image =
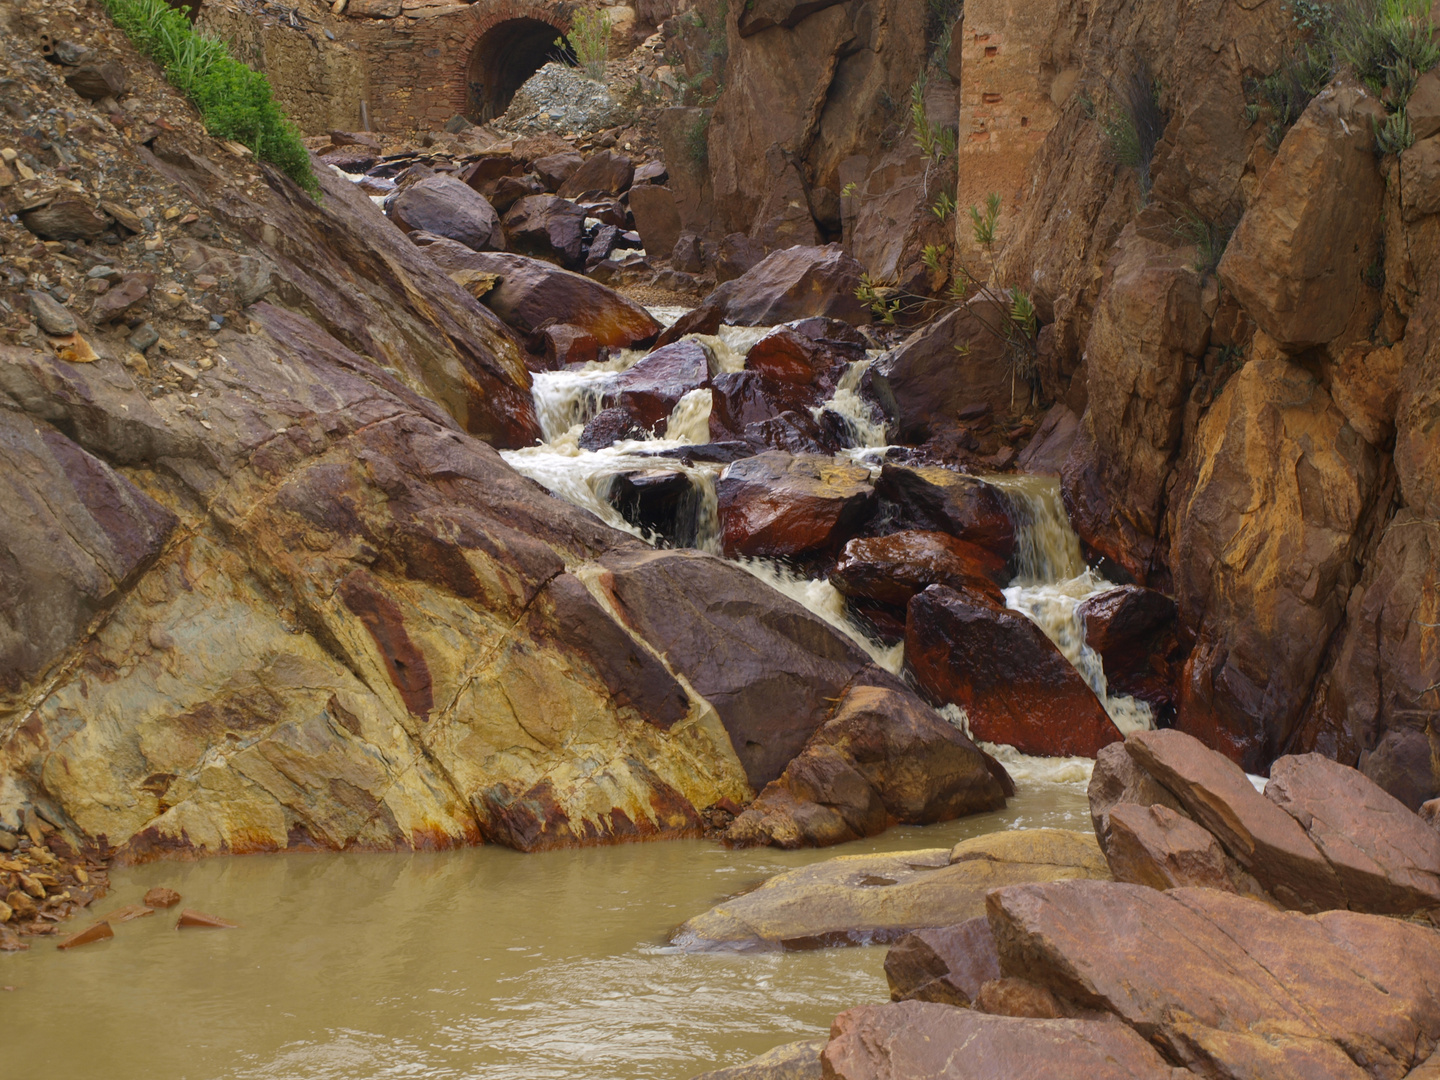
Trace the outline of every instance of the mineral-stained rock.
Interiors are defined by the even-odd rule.
[[[522,198],[515,202],[502,219],[509,249],[516,252],[556,262],[569,268],[581,268],[585,213],[572,203],[553,195],[536,195]]]
[[[1316,754],[1286,756],[1274,763],[1264,795],[1296,819],[1333,868],[1352,910],[1397,914],[1440,909],[1440,834],[1360,772]]]
[[[584,164],[584,157],[573,151],[563,151],[535,159],[531,164],[532,169],[545,186],[547,191],[554,192]]]
[[[827,1076],[839,1080],[948,1080],[959,1075],[984,1080],[1003,1080],[1020,1076],[1041,1080],[1066,1080],[1079,1077],[1096,1080],[1175,1080],[1191,1074],[1170,1067],[1146,1040],[1124,1025],[1083,1020],[1046,1020],[998,1016],[931,1002],[910,1001],[862,1006],[840,1013],[832,1027],[832,1038],[822,1054]]]
[[[1440,1010],[1432,978],[1440,957],[1440,934],[1423,925],[1338,910],[1309,918],[1213,889],[1181,888],[1163,892],[1128,884],[1074,881],[1010,887],[990,894],[987,913],[998,945],[1002,972],[1045,985],[1063,1000],[1112,1012],[1166,1053],[1204,1076],[1331,1077],[1400,1076],[1424,1059],[1440,1034]]]
[[[844,856],[779,874],[752,891],[726,901],[686,922],[676,933],[676,942],[689,949],[734,951],[891,942],[916,929],[955,925],[984,913],[986,892],[1016,882],[1109,877],[1104,861],[1092,836],[1062,830],[1040,829],[993,833],[962,842],[951,849],[930,849],[892,854]]]
[[[782,325],[756,342],[746,355],[745,370],[757,372],[767,380],[798,387],[814,387],[829,395],[854,356],[817,341],[793,327]]]
[[[0,613],[0,692],[13,692],[46,669],[90,623],[95,616],[116,601],[160,551],[177,522],[173,514],[138,489],[131,481],[48,425],[8,410],[0,410],[0,496],[8,509],[0,521],[0,594],[7,598]],[[0,348],[0,365],[7,366],[24,353]]]
[[[618,196],[630,187],[634,172],[633,163],[629,157],[611,150],[601,150],[593,154],[560,185],[557,194],[564,198],[575,198],[590,192],[602,192]]]
[[[1008,561],[1015,551],[1015,527],[1008,502],[998,489],[974,477],[941,467],[910,467],[885,463],[875,487],[880,498],[896,507],[898,520],[910,528],[942,531],[981,547]]]
[[[1374,152],[1373,121],[1385,122],[1382,104],[1362,88],[1341,79],[1317,96],[1285,137],[1272,168],[1267,170],[1225,251],[1218,270],[1222,282],[1264,332],[1291,352],[1332,341],[1346,327],[1362,289],[1361,271],[1372,256],[1380,227],[1384,187]]]
[[[1376,451],[1355,433],[1313,374],[1277,355],[1257,337],[1251,356],[1200,421],[1170,501],[1170,562],[1182,622],[1199,630],[1182,679],[1176,724],[1254,771],[1283,750],[1301,714],[1324,655],[1315,643],[1327,641],[1342,619],[1364,538],[1362,524],[1379,480]]]
[[[782,1045],[742,1064],[710,1071],[696,1076],[691,1080],[823,1080],[820,1055],[826,1044],[826,1039],[811,1039]]]
[[[867,470],[832,459],[772,451],[729,465],[716,485],[724,549],[728,555],[783,557],[838,549],[873,512],[875,501]]]
[[[980,752],[968,738],[892,679],[881,679],[882,685],[856,685],[846,691],[832,718],[814,734],[804,749],[734,822],[725,837],[733,844],[771,844],[782,847],[831,844],[877,834],[894,823],[929,824],[984,810],[1000,808],[1013,789],[994,774],[1000,767]]]
[[[822,247],[796,247],[775,251],[738,278],[725,282],[706,298],[702,306],[719,308],[727,325],[766,326],[821,315],[855,324],[869,323],[869,310],[854,295],[864,269],[835,243]]]
[[[933,583],[989,598],[997,607],[1004,607],[1004,597],[998,585],[1009,582],[1004,559],[976,545],[939,532],[903,531],[879,537],[856,538],[848,543],[828,579],[844,595],[904,607],[914,595]]]
[[[1345,893],[1334,869],[1297,821],[1255,790],[1241,769],[1228,759],[1180,731],[1166,730],[1134,733],[1124,744],[1131,757],[1175,795],[1186,812],[1220,841],[1226,850],[1285,907],[1310,910],[1346,907]]]
[[[987,918],[977,917],[952,926],[922,929],[902,937],[887,953],[884,966],[892,1000],[917,1000],[964,1006],[970,1005],[983,984],[1000,977],[999,958]]]
[[[499,275],[499,283],[484,295],[483,303],[509,325],[524,334],[535,334],[550,321],[574,326],[591,335],[600,346],[627,349],[654,339],[661,327],[644,308],[594,280],[559,268],[552,263],[508,253],[477,253],[450,242],[422,239],[426,254],[447,272],[470,270]]]
[[[1122,737],[1089,686],[1038,626],[1020,613],[995,607],[943,585],[933,585],[912,597],[907,612],[905,664],[925,693],[935,702],[958,705],[967,712],[971,734],[984,741],[1013,745],[1025,754],[1094,756],[1103,747]]]
[[[498,213],[483,196],[455,177],[442,174],[426,178],[401,190],[388,204],[387,209],[391,218],[408,232],[422,231],[446,237],[476,251],[505,249],[505,240]]]
[[[223,929],[238,928],[238,924],[210,914],[187,908],[181,911],[177,924],[177,928],[192,928]]]
[[[656,350],[620,374],[607,389],[605,400],[607,407],[617,405],[629,411],[642,426],[664,435],[671,411],[687,393],[707,387],[719,369],[717,360],[709,347],[698,340],[685,340]]]
[[[1211,834],[1191,820],[1162,805],[1142,806],[1127,803],[1115,806],[1109,815],[1109,834],[1105,852],[1114,880],[1144,885],[1158,889],[1192,886],[1237,891],[1227,870],[1227,859],[1219,844]]]
[[[565,323],[554,323],[539,332],[545,344],[546,366],[552,370],[559,370],[569,364],[582,364],[596,362],[599,358],[600,343],[588,330]]]

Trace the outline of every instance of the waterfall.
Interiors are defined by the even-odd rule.
[[[1016,575],[1004,592],[1007,606],[1027,616],[1040,627],[1093,690],[1120,731],[1125,734],[1155,726],[1150,706],[1127,695],[1109,694],[1101,657],[1085,643],[1085,627],[1077,609],[1083,601],[1115,587],[1084,563],[1078,539],[1065,512],[1057,478],[1015,475],[987,477],[986,481],[1006,495],[1016,527]]]

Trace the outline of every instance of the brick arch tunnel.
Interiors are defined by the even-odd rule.
[[[483,122],[502,115],[522,84],[546,63],[558,59],[573,64],[574,58],[567,42],[556,44],[569,31],[569,19],[562,13],[569,5],[546,8],[502,4],[494,6],[469,34],[463,114],[473,122]]]

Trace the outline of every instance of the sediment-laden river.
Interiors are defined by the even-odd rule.
[[[844,854],[942,846],[999,829],[1044,826],[1089,829],[1082,764],[1041,766],[1070,782],[1024,778],[1008,809],[936,826],[893,829],[872,840],[819,851],[729,850],[701,841],[637,844],[526,855],[492,847],[423,854],[269,855],[154,864],[114,871],[111,891],[77,927],[163,883],[180,891],[187,905],[237,921],[237,931],[175,930],[177,908],[117,926],[114,940],[64,953],[38,938],[29,952],[0,956],[0,1075],[61,1080],[379,1080],[391,1078],[502,1080],[681,1080],[723,1064],[736,1064],[778,1044],[824,1033],[836,1013],[854,1004],[887,999],[882,947],[759,954],[685,954],[666,948],[667,936],[683,920],[781,870]]]

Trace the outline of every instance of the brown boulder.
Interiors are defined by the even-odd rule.
[[[794,247],[773,252],[745,273],[719,286],[702,304],[720,309],[725,324],[747,326],[768,326],[819,315],[854,324],[869,323],[869,309],[854,296],[864,269],[835,243],[822,247]]]
[[[775,450],[729,465],[716,483],[723,548],[728,556],[785,557],[838,550],[874,512],[875,498],[867,469],[830,459]]]
[[[1254,789],[1244,772],[1232,761],[1178,730],[1135,732],[1124,744],[1131,757],[1174,794],[1187,814],[1217,838],[1225,848],[1283,906],[1304,911],[1347,907],[1343,887],[1334,869],[1297,821]]]
[[[998,1016],[931,1002],[909,1001],[856,1007],[840,1014],[832,1024],[831,1039],[822,1054],[827,1077],[836,1080],[949,1080],[960,1076],[982,1080],[1009,1080],[1021,1076],[1038,1080],[1175,1080],[1191,1074],[1170,1067],[1142,1037],[1123,1025],[1083,1020],[1049,1020]]]
[[[910,467],[885,463],[876,484],[877,495],[885,502],[894,506],[898,520],[908,528],[944,532],[983,548],[1008,562],[1015,554],[1015,526],[1009,502],[1000,490],[974,477],[941,467]]]
[[[422,231],[445,237],[477,251],[505,249],[505,239],[496,210],[483,196],[455,177],[442,174],[428,177],[403,189],[387,202],[387,214],[406,232]]]
[[[1374,151],[1374,122],[1384,123],[1383,105],[1362,88],[1342,81],[1334,84],[1312,100],[1298,122],[1288,131],[1271,167],[1265,173],[1219,264],[1219,278],[1258,326],[1285,350],[1295,352],[1331,341],[1344,330],[1362,293],[1362,270],[1373,257],[1379,234],[1384,188]]]
[[[531,168],[545,186],[545,190],[553,193],[583,166],[584,158],[577,152],[567,150],[540,157],[531,162]]]
[[[1039,627],[1020,613],[996,608],[942,585],[933,585],[912,597],[907,611],[904,663],[924,692],[935,702],[958,705],[967,712],[970,734],[984,741],[1011,745],[1023,753],[1046,756],[1065,755],[1095,756],[1101,748],[1122,737],[1089,686]]]
[[[149,294],[150,286],[154,284],[153,276],[148,274],[132,274],[125,277],[121,282],[97,297],[91,309],[90,318],[97,325],[131,317],[146,300]]]
[[[979,917],[951,926],[918,930],[900,939],[887,951],[884,966],[892,1001],[912,1000],[927,1001],[966,1007],[972,1003],[983,984],[1000,977],[999,957],[987,918]]]
[[[1432,137],[1417,142],[1400,156],[1400,188],[1403,218],[1407,223],[1440,212],[1440,137]]]
[[[646,343],[659,333],[660,326],[643,307],[588,277],[558,268],[550,263],[515,254],[471,251],[454,243],[441,240],[425,243],[424,252],[440,267],[451,273],[469,270],[499,275],[499,283],[483,295],[483,303],[514,329],[528,335],[541,331],[548,323],[560,323],[577,328],[592,336],[598,345],[613,348],[629,348]]]
[[[1008,314],[992,301],[977,299],[953,310],[913,334],[876,364],[876,374],[884,379],[895,402],[898,436],[906,442],[923,442],[934,433],[955,425],[959,412],[971,406],[988,406],[1001,415],[1030,404],[1030,389],[1023,379],[1012,378]]]
[[[110,218],[95,207],[93,202],[79,195],[62,194],[43,206],[21,213],[20,220],[27,230],[44,240],[64,241],[69,240],[96,240],[110,228]]]
[[[492,194],[488,196],[488,200],[496,212],[503,215],[519,200],[528,196],[544,194],[546,189],[541,181],[532,174],[526,174],[522,176],[505,176],[495,182]]]
[[[1440,962],[1440,935],[1428,928],[1383,917],[1338,911],[1307,918],[1213,889],[1181,888],[1163,892],[1129,884],[1074,881],[1018,886],[992,892],[987,912],[1005,973],[1044,985],[1061,999],[1110,1012],[1176,1060],[1205,1076],[1272,1078],[1400,1076],[1425,1058],[1440,1034],[1440,1009],[1432,974]]]
[[[584,212],[572,203],[553,195],[533,195],[518,199],[505,214],[502,221],[509,248],[519,253],[557,262],[569,268],[579,268],[583,262]]]
[[[863,350],[857,357],[814,339],[794,326],[780,326],[754,344],[746,355],[745,370],[757,372],[767,380],[799,387],[819,387],[827,393],[833,390],[852,359],[863,358]]]
[[[720,313],[717,309],[700,307],[693,309],[680,317],[669,327],[664,330],[656,342],[656,347],[663,347],[691,334],[713,335],[718,333],[720,325]]]
[[[540,337],[544,340],[546,365],[550,370],[558,370],[570,364],[584,364],[598,361],[600,354],[600,343],[588,330],[566,323],[555,323],[540,330]]]
[[[643,426],[663,436],[672,410],[688,392],[709,386],[711,379],[720,369],[710,347],[697,340],[690,339],[657,349],[619,375],[609,386],[605,399],[607,407],[622,406]]]
[[[682,677],[716,711],[752,788],[757,791],[776,778],[831,715],[845,688],[871,665],[868,656],[817,616],[788,599],[737,566],[691,551],[625,550],[600,559],[606,573],[601,582],[624,626],[661,650],[670,669]]]
[[[1085,629],[1085,643],[1101,657],[1109,691],[1127,695],[1149,703],[1156,713],[1172,713],[1182,654],[1175,600],[1157,591],[1136,586],[1122,586],[1083,601],[1075,611]]]
[[[122,64],[113,60],[98,64],[83,64],[65,75],[65,83],[78,94],[88,100],[97,102],[107,97],[118,99],[125,95],[128,85],[128,75]]]
[[[673,250],[682,230],[682,223],[674,196],[669,188],[656,185],[641,185],[630,189],[627,201],[646,252],[661,258]]]
[[[989,599],[996,607],[1004,607],[1004,597],[998,585],[1008,582],[1005,559],[975,545],[941,532],[903,531],[880,537],[859,538],[849,541],[828,579],[844,595],[902,607],[916,594],[930,585],[939,584]]]
[[[995,776],[1004,771],[980,752],[968,738],[893,680],[881,679],[882,685],[858,685],[848,689],[832,717],[812,736],[806,747],[731,825],[726,840],[736,844],[771,844],[782,847],[832,844],[877,834],[893,824],[928,824],[1001,807],[1014,787]]]
[[[1109,833],[1105,851],[1112,875],[1116,881],[1138,884],[1161,890],[1185,886],[1205,887],[1235,892],[1228,866],[1229,862],[1219,844],[1211,834],[1191,820],[1162,805],[1141,806],[1121,803],[1108,814]]]
[[[1092,824],[1102,851],[1108,848],[1110,815],[1118,805],[1133,804],[1143,807],[1159,805],[1176,812],[1182,811],[1180,803],[1168,789],[1141,767],[1125,748],[1125,744],[1117,742],[1102,748],[1096,757],[1087,792]]]
[[[1272,767],[1264,796],[1296,819],[1333,868],[1351,909],[1398,915],[1440,909],[1440,834],[1360,772],[1313,753],[1280,758]]]
[[[782,1045],[742,1064],[718,1069],[694,1076],[691,1080],[824,1080],[820,1058],[820,1054],[826,1043],[826,1039],[812,1039]]]
[[[587,422],[578,441],[580,449],[593,451],[603,449],[623,440],[642,439],[648,437],[648,432],[626,408],[613,407],[600,410]]]
[[[606,148],[593,154],[560,185],[557,194],[564,198],[574,198],[597,191],[619,196],[630,187],[634,173],[633,163],[629,157]]]

